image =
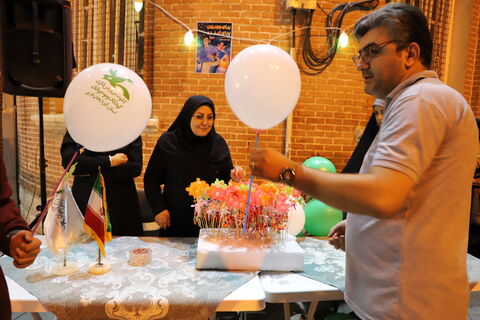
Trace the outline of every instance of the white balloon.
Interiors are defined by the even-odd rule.
[[[117,64],[103,63],[88,67],[80,72],[71,82],[67,89],[64,100],[64,118],[67,129],[74,141],[82,145],[89,150],[98,152],[111,151],[122,147],[132,142],[140,135],[147,125],[151,114],[152,104],[151,96],[145,83],[135,72],[126,67]]]
[[[289,218],[287,230],[287,233],[294,236],[298,235],[303,229],[305,224],[305,214],[303,208],[300,204],[297,204],[294,208],[292,207],[289,212]]]
[[[261,44],[248,47],[237,54],[228,67],[225,78],[225,87],[226,97],[233,111],[240,120],[250,127],[257,129],[268,129],[285,120],[297,103],[300,94],[301,84],[300,72],[297,65],[290,55],[276,46]]]

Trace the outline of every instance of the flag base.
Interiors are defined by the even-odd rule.
[[[107,262],[103,262],[100,264],[96,263],[89,266],[88,271],[91,274],[96,275],[100,275],[109,272],[111,268],[111,264]]]
[[[78,270],[77,265],[73,262],[67,262],[65,266],[62,262],[62,264],[58,264],[51,266],[51,273],[55,275],[67,275],[75,272]]]

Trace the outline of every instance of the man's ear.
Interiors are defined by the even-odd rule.
[[[406,50],[407,55],[405,63],[405,67],[408,69],[412,67],[415,63],[415,62],[420,60],[420,49],[419,45],[415,42],[413,42],[409,44],[405,50]]]

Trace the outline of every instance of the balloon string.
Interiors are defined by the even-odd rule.
[[[35,234],[36,231],[45,216],[48,209],[53,199],[61,184],[64,179],[65,176],[69,170],[73,163],[79,152],[79,150],[76,150],[73,156],[64,171],[61,177],[56,186],[53,190],[45,206],[42,211],[40,216],[38,220],[32,229],[32,234]]]
[[[243,228],[243,233],[246,234],[247,224],[249,213],[249,209],[251,198],[251,192],[253,181],[254,176],[255,175],[251,174],[249,184],[248,195],[247,199],[246,208],[245,213],[246,211]],[[260,130],[257,130],[256,133],[256,137],[254,151],[257,149],[258,145]],[[253,167],[252,170],[253,172]]]

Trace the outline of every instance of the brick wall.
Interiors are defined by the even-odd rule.
[[[473,1],[472,20],[469,39],[470,39],[469,47],[466,49],[468,53],[467,65],[465,77],[464,95],[469,102],[476,116],[480,118],[480,39],[479,35],[480,31],[480,1]]]
[[[293,113],[292,140],[292,150],[291,155],[294,160],[302,161],[311,156],[318,155],[329,158],[339,169],[343,166],[354,146],[354,133],[357,127],[363,128],[369,115],[371,98],[363,94],[361,77],[357,74],[350,58],[356,50],[352,47],[339,51],[333,63],[325,72],[317,76],[302,75],[302,93],[298,104]],[[146,161],[160,133],[167,129],[188,97],[194,94],[206,94],[215,101],[217,109],[217,131],[222,134],[230,145],[232,156],[235,163],[246,167],[248,154],[254,143],[254,131],[239,122],[228,106],[224,91],[224,76],[215,74],[197,74],[193,72],[195,47],[187,48],[182,44],[184,31],[161,12],[155,9],[154,16],[154,28],[153,52],[153,76],[152,93],[154,104],[154,113],[159,119],[159,133],[145,137],[145,159]],[[233,36],[257,40],[273,38],[277,34],[291,31],[291,14],[277,1],[243,1],[241,5],[237,3],[198,1],[180,5],[174,1],[161,1],[162,7],[193,28],[198,21],[222,22],[227,21],[233,23]],[[285,149],[285,122],[260,134],[260,146],[266,146],[281,150]],[[248,42],[233,40],[233,55],[252,44]],[[288,36],[272,44],[288,51],[291,40]],[[319,27],[324,25],[324,16],[319,10],[315,16],[314,26]],[[359,17],[360,13],[346,15],[344,25],[349,26]],[[321,5],[328,11],[341,1]],[[314,38],[319,49],[324,43],[324,38]]]
[[[159,135],[166,130],[178,113],[187,97],[196,94],[203,94],[213,98],[217,108],[216,129],[229,143],[234,163],[246,168],[248,155],[254,144],[255,132],[240,122],[232,112],[226,100],[224,89],[224,74],[195,74],[195,46],[187,47],[183,44],[184,30],[159,10],[145,2],[145,57],[144,78],[151,92],[153,100],[152,117],[158,120],[157,124],[143,135],[144,169]],[[363,85],[361,77],[352,64],[351,57],[357,50],[351,39],[349,47],[339,50],[330,67],[318,76],[310,76],[302,73],[302,89],[299,101],[292,116],[291,157],[297,161],[303,161],[309,157],[318,155],[330,159],[338,169],[342,169],[355,145],[355,133],[364,128],[371,111],[372,98],[363,93]],[[185,2],[169,0],[154,1],[193,29],[197,22],[232,22],[234,37],[258,40],[272,39],[277,34],[289,32],[292,24],[291,13],[284,8],[284,1],[273,0],[215,1],[200,0]],[[20,185],[31,193],[39,194],[38,169],[38,110],[37,98],[18,97],[18,109],[20,172]],[[99,26],[94,23],[83,29],[85,1],[73,1],[75,52],[81,68],[93,63],[109,62],[112,57],[107,54],[109,44],[101,43],[109,39],[105,29],[108,24],[109,12],[96,6],[87,8],[101,13],[100,18],[107,17],[107,22]],[[59,149],[64,132],[62,109],[62,99],[45,99],[45,138],[47,165],[48,195],[61,174]],[[260,134],[260,147],[270,147],[281,151],[285,150],[285,122]],[[478,80],[480,67],[472,52],[472,64],[470,98],[478,91]],[[360,16],[367,13],[357,11],[346,15],[342,26],[350,28]],[[254,43],[234,40],[232,44],[232,56]],[[313,27],[324,27],[325,17],[321,10],[316,10]],[[286,36],[273,43],[283,49],[289,50],[292,38]],[[316,36],[311,39],[315,50],[321,50],[325,43],[325,37]],[[343,1],[336,0],[321,4],[326,12]],[[84,52],[91,54],[87,63],[81,59]],[[477,18],[476,37],[478,43],[478,4],[476,4]],[[138,187],[142,188],[143,171],[137,182]],[[317,29],[313,34],[320,35],[323,30]],[[296,56],[299,66],[303,64],[299,56]],[[295,38],[298,46],[300,36]]]

